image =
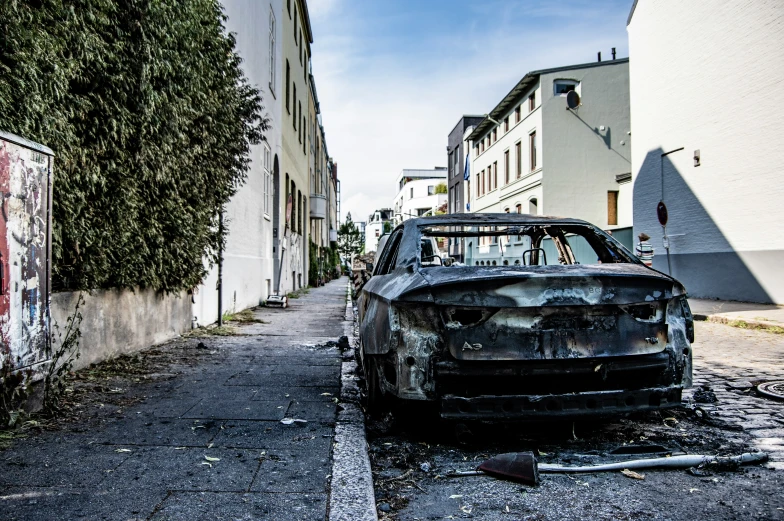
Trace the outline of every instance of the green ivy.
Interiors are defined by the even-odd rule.
[[[260,142],[267,127],[258,90],[249,85],[242,71],[233,36],[225,34],[223,10],[217,0],[5,0],[0,3],[0,128],[46,145],[55,150],[53,217],[53,281],[55,289],[80,289],[141,286],[166,291],[175,291],[196,286],[205,274],[204,257],[213,263],[225,238],[219,230],[218,220],[222,207],[245,181],[251,145]]]

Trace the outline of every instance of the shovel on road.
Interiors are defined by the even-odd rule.
[[[446,475],[452,477],[488,475],[498,478],[519,482],[531,486],[539,485],[539,472],[548,473],[583,473],[631,469],[668,468],[683,469],[704,465],[716,465],[722,468],[729,468],[748,463],[758,463],[766,461],[768,457],[766,453],[745,453],[738,456],[723,457],[700,455],[682,455],[670,457],[630,460],[599,465],[579,466],[566,466],[551,464],[539,464],[532,452],[521,452],[500,454],[485,461],[473,471],[455,471]]]

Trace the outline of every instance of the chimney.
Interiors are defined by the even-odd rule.
[[[601,52],[598,52],[597,54],[597,58],[598,62],[601,62],[602,61],[601,56]]]
[[[616,49],[614,46],[611,51],[612,55],[612,59],[615,60],[616,58]]]

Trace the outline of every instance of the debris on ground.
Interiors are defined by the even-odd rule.
[[[627,477],[638,480],[643,480],[645,479],[645,475],[628,469],[623,469],[620,473]]]
[[[0,431],[0,451],[9,445],[3,442],[38,432],[69,428],[88,429],[91,422],[100,422],[123,415],[126,409],[145,400],[145,396],[137,391],[137,383],[152,382],[160,386],[180,375],[183,367],[192,367],[217,354],[218,350],[210,350],[199,340],[182,337],[163,344],[129,354],[122,354],[113,358],[69,373],[66,379],[66,388],[56,417],[35,413],[31,415],[29,420],[13,431]],[[80,426],[69,427],[72,423]]]
[[[280,420],[280,424],[281,423],[285,425],[291,425],[297,423],[307,423],[307,420],[303,419],[293,418],[284,418]]]
[[[707,385],[703,385],[695,390],[693,394],[693,398],[696,403],[710,404],[718,402],[718,400],[715,394],[711,388]]]

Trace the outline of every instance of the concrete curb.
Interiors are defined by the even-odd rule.
[[[334,438],[329,510],[328,521],[378,521],[374,494],[372,474],[367,449],[364,416],[359,404],[359,389],[355,376],[356,362],[352,359],[343,361],[341,371],[341,388],[339,410]],[[347,302],[344,326],[344,334],[348,337],[350,346],[354,348],[355,342],[353,331],[353,310],[349,283],[347,290]]]
[[[739,317],[705,314],[696,313],[692,315],[695,321],[706,321],[728,325],[736,327],[741,323],[748,325],[750,328],[761,329],[782,328],[784,325],[780,323],[750,319]]]

